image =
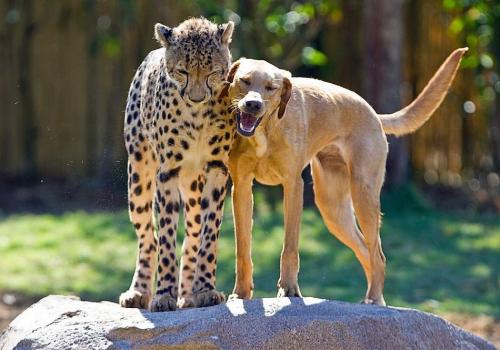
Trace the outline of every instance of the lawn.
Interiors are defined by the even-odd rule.
[[[382,240],[387,259],[386,301],[391,305],[415,307],[437,313],[454,313],[472,315],[484,314],[500,319],[500,220],[498,216],[473,216],[437,213],[419,201],[418,196],[393,194],[384,196]],[[136,250],[135,236],[126,210],[114,212],[70,212],[60,215],[46,214],[42,215],[22,214],[0,216],[0,291],[10,291],[26,295],[41,296],[51,293],[76,294],[87,300],[116,300],[120,292],[128,288],[134,266]],[[304,213],[302,224],[300,285],[304,295],[355,302],[363,298],[366,286],[362,271],[352,252],[329,234],[315,208],[307,208]],[[279,272],[279,258],[283,235],[281,205],[273,209],[259,197],[256,205],[253,255],[255,270],[255,297],[274,296]],[[219,248],[218,288],[229,294],[232,288],[234,277],[234,244],[231,207],[228,199]]]

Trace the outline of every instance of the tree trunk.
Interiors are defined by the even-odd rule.
[[[363,78],[364,96],[378,113],[391,113],[401,108],[400,95],[400,86],[402,81],[403,67],[402,63],[403,49],[403,8],[404,0],[364,0],[364,23],[363,34],[364,40],[363,53]],[[387,165],[386,183],[390,186],[401,186],[407,179],[409,160],[408,141],[403,138],[389,137],[389,153]]]

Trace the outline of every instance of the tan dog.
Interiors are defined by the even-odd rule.
[[[303,201],[303,183],[300,172],[311,162],[314,183],[315,201],[330,232],[353,251],[363,267],[368,284],[364,303],[385,305],[383,290],[385,274],[385,260],[379,235],[380,219],[380,193],[384,178],[386,158],[388,147],[385,134],[403,135],[415,131],[426,122],[445,97],[466,48],[454,50],[442,65],[420,95],[407,107],[393,114],[383,115],[377,114],[368,103],[354,92],[326,82],[305,78],[291,78],[291,74],[264,61],[241,59],[233,64],[229,74],[229,96],[236,107],[237,129],[240,135],[231,149],[229,164],[233,185],[232,194],[237,246],[237,261],[236,282],[232,297],[251,298],[253,287],[251,251],[252,215],[253,207],[252,184],[254,179],[266,185],[282,185],[284,190],[284,208],[285,236],[281,259],[278,296],[301,296],[298,283],[299,257],[299,232]],[[356,218],[361,231],[356,226]]]

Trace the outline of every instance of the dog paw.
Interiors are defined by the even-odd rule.
[[[120,306],[127,308],[138,308],[145,309],[149,308],[150,296],[148,293],[142,292],[135,290],[128,290],[120,295],[119,300]]]
[[[298,285],[293,285],[291,286],[287,286],[279,287],[277,295],[277,297],[302,297],[302,295],[301,293]]]
[[[204,307],[217,305],[225,301],[225,294],[216,290],[209,290],[207,291],[203,291],[197,292],[192,295],[192,303],[194,307]]]
[[[240,295],[234,293],[232,294],[230,294],[227,299],[227,302],[230,302],[236,300],[240,300],[244,299],[238,296]]]
[[[369,305],[386,306],[386,305],[385,301],[383,297],[381,297],[378,299],[365,298],[365,299],[361,301],[361,304]]]
[[[177,300],[171,296],[169,295],[156,295],[153,300],[151,304],[151,311],[154,312],[175,311],[177,307]]]
[[[228,300],[239,299],[251,299],[252,297],[253,291],[252,289],[248,290],[235,289],[232,294],[229,295]]]

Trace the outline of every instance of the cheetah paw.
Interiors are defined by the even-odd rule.
[[[149,305],[150,299],[150,294],[131,289],[127,291],[122,293],[119,298],[119,302],[120,306],[127,308],[136,308],[147,309]]]
[[[216,290],[208,290],[204,291],[197,292],[192,295],[192,302],[194,307],[204,307],[217,305],[225,301],[225,294]]]
[[[302,297],[299,287],[296,283],[295,285],[279,287],[277,295],[277,297]]]
[[[156,295],[153,300],[151,304],[151,312],[175,311],[177,307],[176,305],[177,303],[176,299],[169,295]]]
[[[192,297],[184,297],[180,298],[177,304],[177,307],[180,308],[191,308],[195,307]]]

